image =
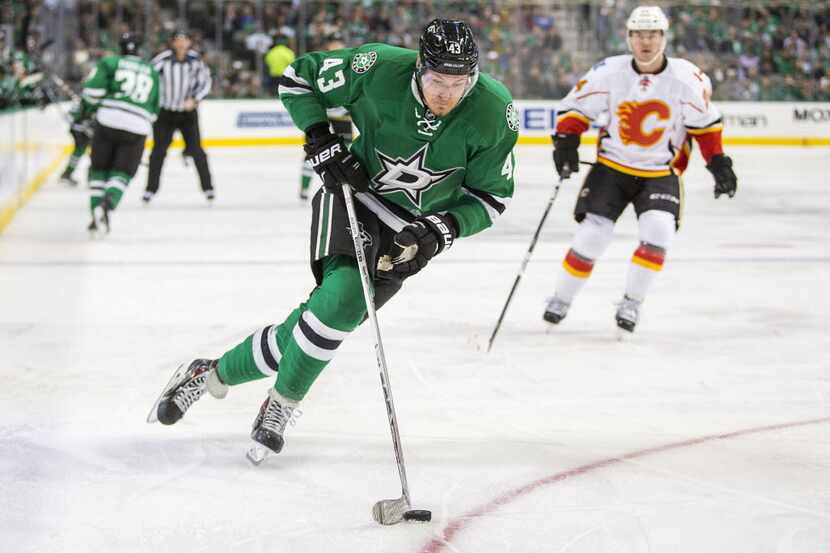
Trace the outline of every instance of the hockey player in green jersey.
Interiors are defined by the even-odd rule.
[[[74,147],[66,167],[60,177],[60,181],[70,186],[77,186],[77,181],[73,178],[73,174],[78,163],[85,153],[91,141],[93,133],[92,127],[94,110],[91,105],[82,99],[78,99],[71,109],[69,113],[71,119],[70,132],[74,142]]]
[[[362,322],[367,312],[340,185],[347,182],[354,189],[358,219],[374,287],[376,307],[380,307],[400,289],[404,280],[425,268],[433,257],[448,250],[457,238],[471,236],[491,226],[507,206],[512,195],[518,120],[509,92],[501,83],[478,71],[478,51],[470,28],[462,21],[434,20],[422,32],[419,52],[378,44],[367,44],[357,48],[307,54],[290,65],[280,81],[280,96],[297,126],[305,131],[307,158],[324,183],[313,199],[310,261],[316,284],[309,297],[290,313],[282,323],[261,328],[217,360],[198,359],[177,369],[147,419],[173,425],[205,391],[220,399],[234,385],[271,376],[277,377],[254,423],[251,436],[255,444],[248,457],[257,464],[269,452],[279,452],[283,445],[283,432],[297,406],[344,339]],[[345,106],[360,133],[350,148],[329,127],[325,109]]]
[[[110,212],[115,209],[140,163],[147,135],[152,131],[152,124],[159,110],[159,74],[149,63],[138,56],[139,38],[126,32],[120,39],[121,55],[103,57],[83,86],[83,99],[97,107],[95,132],[93,137],[88,181],[91,192],[90,207],[93,219],[87,228],[92,233],[110,229]]]

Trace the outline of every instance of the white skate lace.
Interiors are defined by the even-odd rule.
[[[616,304],[618,308],[617,311],[617,317],[630,321],[636,322],[638,317],[638,309],[641,303],[641,301],[630,298],[628,296],[624,296],[620,302]]]
[[[209,369],[202,372],[185,383],[175,394],[173,400],[182,413],[186,412],[189,407],[203,395],[207,389],[206,382],[210,372]]]
[[[282,434],[287,425],[295,425],[298,418],[302,415],[302,411],[296,407],[288,406],[283,406],[277,401],[270,399],[263,415],[260,427],[276,433]]]
[[[550,312],[559,313],[564,312],[568,309],[570,304],[564,301],[556,296],[551,296],[546,299],[546,310]]]

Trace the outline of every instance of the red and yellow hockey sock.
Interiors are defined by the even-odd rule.
[[[665,260],[666,250],[657,246],[643,242],[641,242],[639,246],[635,251],[632,258],[632,263],[654,271],[661,271]]]
[[[585,279],[589,277],[594,267],[594,261],[579,254],[572,249],[569,249],[563,262],[564,269],[571,275],[578,278]]]
[[[658,273],[662,268],[665,260],[666,250],[657,246],[643,242],[642,241],[635,251],[630,264],[626,284],[625,293],[628,297],[636,299],[641,301],[645,299],[646,295]]]

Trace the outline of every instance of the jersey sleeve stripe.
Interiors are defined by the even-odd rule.
[[[581,100],[590,96],[598,94],[605,94],[607,95],[611,93],[608,91],[594,91],[576,97],[576,100]]]
[[[290,78],[283,75],[279,80],[278,83],[281,88],[284,87],[288,88],[303,89],[307,90],[310,92],[314,91],[311,87],[296,80]]]
[[[281,80],[287,79],[293,82],[292,86],[303,86],[309,89],[312,89],[311,84],[305,79],[296,73],[296,71],[290,64],[284,71]]]
[[[497,217],[503,213],[509,203],[509,198],[500,198],[479,190],[477,190],[464,186],[462,188],[463,192],[478,200],[485,209],[492,222],[495,221]]]
[[[280,85],[278,88],[279,95],[305,95],[313,93],[309,90],[304,88],[293,88],[285,87],[284,85]]]
[[[717,122],[713,124],[704,128],[686,127],[687,133],[691,135],[701,135],[710,133],[715,132],[721,132],[724,128],[722,123]]]
[[[588,125],[590,125],[591,120],[585,115],[581,113],[576,110],[568,110],[568,111],[557,113],[557,123],[567,118],[573,118],[578,120]]]

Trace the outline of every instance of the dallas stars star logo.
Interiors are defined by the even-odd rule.
[[[425,161],[429,144],[426,144],[407,159],[399,157],[394,159],[377,150],[375,151],[383,169],[372,179],[378,184],[377,189],[382,195],[393,192],[403,192],[420,210],[422,194],[451,175],[457,168],[438,171],[434,171],[425,166]]]

